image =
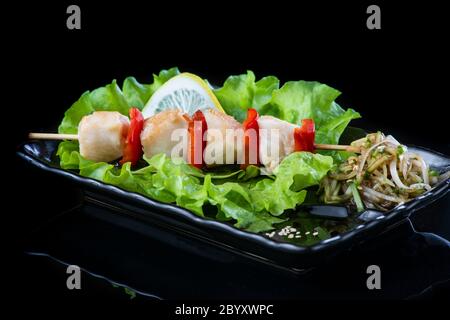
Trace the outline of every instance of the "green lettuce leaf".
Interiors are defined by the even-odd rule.
[[[359,113],[351,109],[345,110],[334,101],[341,93],[337,90],[319,82],[305,81],[289,81],[279,88],[279,81],[276,77],[270,76],[257,81],[253,72],[248,70],[247,74],[232,76],[225,81],[222,87],[213,91],[226,112],[242,122],[246,117],[247,108],[253,107],[262,115],[271,115],[295,124],[300,124],[302,119],[309,118],[314,119],[316,127],[316,143],[324,143],[335,144],[339,142],[339,137],[351,120],[360,117]],[[328,153],[334,155],[337,153]]]
[[[61,167],[67,169],[79,169],[80,175],[102,181],[132,192],[139,193],[161,202],[170,203],[175,203],[179,206],[187,209],[200,216],[205,216],[204,211],[205,204],[209,204],[217,207],[216,218],[223,221],[232,220],[236,227],[255,232],[260,232],[273,229],[273,224],[285,221],[285,219],[274,216],[264,210],[257,211],[252,203],[251,190],[243,183],[236,182],[214,183],[211,175],[203,173],[201,179],[192,167],[183,162],[170,160],[165,154],[159,154],[149,159],[144,159],[149,163],[146,167],[133,171],[128,162],[120,168],[104,162],[95,162],[84,159],[77,150],[77,142],[68,141],[60,143],[58,151],[61,161]],[[251,168],[249,172],[255,172]]]
[[[80,175],[99,180],[117,186],[126,190],[139,193],[161,202],[174,203],[195,213],[200,216],[205,216],[204,208],[207,203],[218,208],[215,218],[223,221],[232,220],[236,227],[256,232],[266,231],[274,228],[274,224],[286,221],[284,217],[279,217],[285,210],[292,209],[303,202],[307,191],[301,189],[318,183],[332,165],[332,158],[318,154],[302,153],[295,153],[284,159],[276,171],[275,178],[258,176],[259,181],[255,183],[249,183],[235,176],[235,182],[224,179],[213,180],[211,175],[200,171],[181,161],[173,161],[163,154],[156,155],[149,159],[145,159],[149,165],[133,171],[128,163],[119,168],[111,164],[86,160],[79,153],[77,143],[72,141],[66,141],[59,144],[58,153],[61,160],[61,167],[67,169],[79,169]],[[249,175],[250,179],[256,177],[257,167],[251,166],[245,171],[241,170],[242,176]],[[197,171],[202,172],[200,176]]]
[[[130,108],[135,107],[142,109],[145,104],[153,93],[163,84],[169,79],[179,73],[178,68],[172,68],[168,70],[163,70],[157,75],[153,75],[154,80],[153,84],[144,85],[137,82],[135,78],[131,77],[126,78],[121,89],[115,80],[110,84],[96,89],[91,92],[87,91],[66,111],[63,119],[58,129],[59,133],[77,134],[78,129],[78,125],[83,116],[87,115],[95,111],[117,111],[127,116]]]
[[[339,112],[335,117],[328,120],[321,125],[316,132],[316,143],[321,143],[338,144],[340,137],[351,120],[355,119],[360,118],[360,114],[352,109],[348,109],[345,111]],[[333,103],[336,109],[340,107],[335,103]]]
[[[274,171],[275,176],[275,180],[267,179],[259,181],[251,191],[251,194],[254,205],[257,210],[266,210],[274,215],[279,215],[288,209],[294,209],[299,203],[303,203],[306,196],[306,192],[305,188],[318,184],[321,180],[333,166],[333,161],[331,157],[305,152],[295,152],[285,158]]]
[[[280,180],[289,185],[290,189],[295,192],[302,190],[313,185],[317,185],[333,166],[333,161],[331,157],[307,152],[294,152],[285,158],[274,171],[276,177],[276,181]]]
[[[333,105],[333,101],[340,95],[339,91],[328,86],[317,82],[303,81],[291,81],[286,83],[278,90],[274,91],[271,103],[272,107],[278,109],[279,117],[282,119],[295,124],[299,124],[301,119],[310,118],[314,119],[316,126],[319,127],[328,120],[333,118],[341,113],[337,105]]]
[[[262,111],[272,98],[272,93],[274,90],[279,88],[279,80],[273,76],[266,77],[256,82],[254,73],[248,70],[247,74],[238,75],[229,77],[221,88],[214,90],[216,96],[227,114],[231,115],[236,119],[241,122],[246,118],[247,108],[254,108],[260,112],[263,113]]]

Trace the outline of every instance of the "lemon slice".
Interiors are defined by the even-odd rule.
[[[142,111],[144,118],[150,117],[162,111],[169,109],[179,109],[182,111],[191,115],[196,111],[214,108],[224,113],[224,111],[216,97],[206,82],[196,75],[189,73],[182,73],[170,79],[159,88],[152,96],[145,106]]]

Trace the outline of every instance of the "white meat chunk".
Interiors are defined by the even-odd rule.
[[[259,132],[259,159],[262,165],[263,165],[270,174],[286,156],[294,152],[295,148],[294,131],[296,127],[295,125],[271,116],[262,116],[258,118]]]
[[[156,114],[145,120],[143,130],[141,134],[141,141],[144,153],[147,158],[150,158],[154,155],[161,153],[165,153],[168,157],[175,158],[181,158],[187,161],[188,151],[188,136],[189,116],[177,109],[169,109]]]
[[[118,112],[101,111],[97,111],[82,118],[78,128],[78,137],[80,148],[80,154],[86,159],[98,162],[109,162],[117,159],[122,156],[129,127],[129,119]]]
[[[204,160],[207,165],[211,165],[230,164],[237,163],[237,157],[241,154],[242,146],[242,125],[232,117],[215,109],[208,109],[203,111],[207,125],[208,130],[206,136],[207,145],[204,152]]]

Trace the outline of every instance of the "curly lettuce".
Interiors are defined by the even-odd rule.
[[[87,115],[95,111],[117,111],[124,115],[128,116],[128,112],[131,107],[135,107],[142,109],[153,93],[169,79],[179,74],[178,68],[172,68],[167,70],[163,70],[157,75],[153,75],[153,84],[141,84],[133,77],[128,77],[123,81],[122,90],[114,79],[112,83],[94,90],[92,92],[88,91],[84,92],[80,98],[65,112],[64,117],[58,129],[58,133],[76,134],[78,129],[78,125],[83,116]]]
[[[306,195],[306,190],[301,190],[306,186],[318,184],[322,178],[331,168],[333,163],[331,157],[303,152],[292,154],[283,161],[276,172],[274,177],[259,177],[258,183],[252,183],[248,180],[242,179],[242,175],[232,174],[234,181],[203,172],[199,173],[188,164],[178,161],[173,161],[164,154],[158,154],[149,159],[145,159],[147,165],[137,170],[131,170],[129,162],[120,167],[104,162],[95,162],[84,159],[79,153],[77,143],[70,141],[60,143],[57,153],[61,160],[60,164],[63,169],[78,169],[80,175],[114,185],[126,190],[142,194],[155,200],[167,203],[174,203],[202,217],[206,216],[224,221],[232,221],[236,227],[256,232],[272,230],[274,224],[285,221],[284,217],[280,216],[285,210],[292,209],[302,203]],[[207,205],[215,207],[216,211],[212,213],[204,213]],[[297,165],[291,164],[298,161]],[[303,181],[300,185],[298,181]]]
[[[294,124],[299,124],[303,118],[312,118],[316,125],[316,143],[337,144],[341,135],[351,120],[360,118],[360,114],[352,109],[343,110],[335,101],[341,92],[324,84],[312,81],[293,81],[287,82],[280,88],[278,79],[273,76],[263,78],[257,82],[253,72],[249,71],[245,75],[231,76],[224,82],[223,86],[214,91],[226,113],[231,115],[240,121],[245,120],[247,108],[253,107],[262,115],[271,115]]]

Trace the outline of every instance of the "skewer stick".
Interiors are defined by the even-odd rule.
[[[65,134],[45,133],[30,133],[29,136],[30,139],[56,140],[78,140],[78,135],[74,134]],[[360,148],[355,146],[345,145],[320,144],[315,144],[315,149],[326,150],[330,150],[345,151],[357,153],[360,153]]]
[[[323,144],[315,144],[315,148],[317,149],[324,150],[328,150],[345,151],[349,152],[360,153],[361,151],[359,147],[348,145],[341,145]]]
[[[76,134],[66,134],[46,133],[29,133],[28,137],[31,139],[35,139],[52,140],[78,140],[78,135]]]

